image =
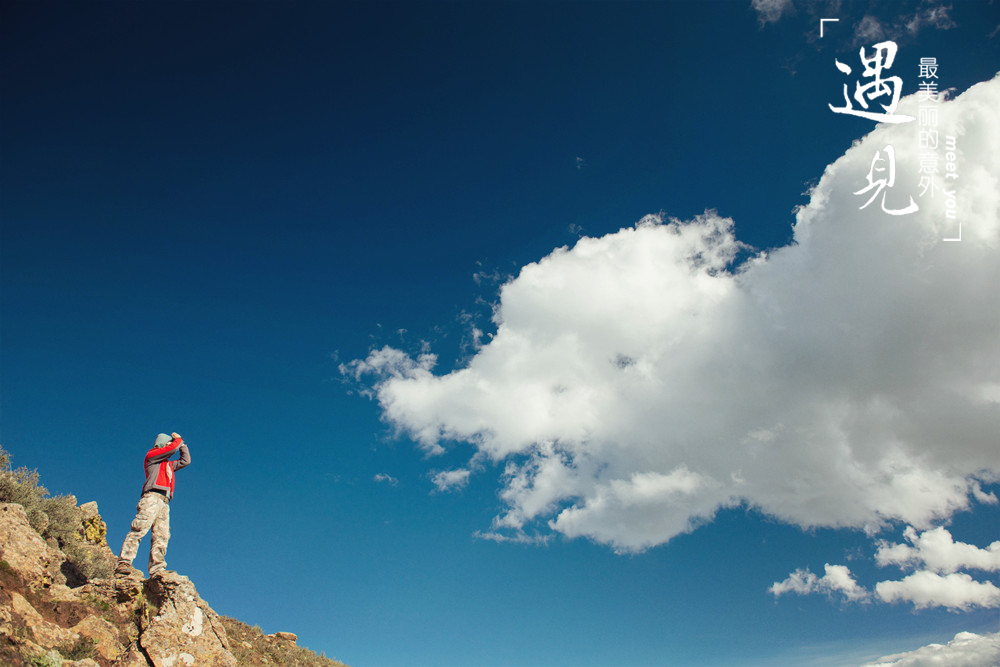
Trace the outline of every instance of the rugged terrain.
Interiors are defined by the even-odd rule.
[[[297,637],[288,631],[265,635],[260,629],[217,614],[198,594],[189,578],[170,572],[146,580],[137,569],[126,577],[112,575],[115,558],[106,541],[106,527],[94,502],[78,505],[74,496],[49,497],[33,470],[11,469],[7,453],[0,447],[0,665],[15,667],[230,667],[240,665],[288,665],[304,667],[345,667],[296,645]]]

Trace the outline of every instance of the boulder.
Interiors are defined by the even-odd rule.
[[[16,592],[11,592],[11,602],[10,609],[14,617],[18,619],[30,630],[35,642],[41,646],[48,648],[72,643],[79,639],[79,635],[74,631],[61,627],[57,624],[45,620],[42,616],[23,596]]]
[[[199,596],[194,586],[188,578],[172,572],[163,572],[149,579],[145,585],[146,596],[157,612],[139,637],[139,644],[155,667],[235,667],[238,663],[230,651],[227,634],[217,614]]]
[[[74,590],[80,596],[100,599],[114,605],[131,605],[143,592],[143,574],[134,568],[127,576],[116,576],[112,578],[91,580],[86,584]]]
[[[92,616],[88,616],[71,628],[71,631],[94,642],[94,649],[101,657],[109,661],[115,661],[122,652],[115,626],[105,619]]]
[[[276,632],[269,636],[276,640],[289,642],[293,644],[297,643],[297,635],[293,633],[289,632]]]
[[[95,517],[99,517],[98,505],[96,501],[90,501],[79,506],[78,509],[82,520],[87,520]]]
[[[0,503],[0,560],[4,561],[21,579],[34,588],[47,588],[55,584],[65,584],[66,580],[61,569],[67,558],[61,551],[48,545],[31,526],[23,507],[19,504],[7,503]]]
[[[12,610],[7,605],[0,605],[0,636],[15,644],[17,640],[17,627]]]
[[[98,506],[95,501],[91,501],[80,506],[77,510],[80,522],[80,526],[78,532],[81,538],[85,543],[104,547],[108,547],[106,539],[107,531],[107,526],[101,517],[98,510]]]

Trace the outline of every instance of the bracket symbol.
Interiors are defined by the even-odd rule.
[[[820,20],[820,37],[822,38],[824,35],[824,21],[838,22],[840,20],[837,18],[832,19],[828,18],[824,18]]]

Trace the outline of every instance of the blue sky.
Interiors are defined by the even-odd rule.
[[[0,11],[2,442],[17,464],[37,468],[50,491],[98,501],[115,551],[125,536],[141,483],[140,460],[158,432],[179,431],[190,444],[193,464],[178,475],[168,564],[191,578],[215,609],[360,667],[403,665],[857,665],[877,658],[1000,631],[995,542],[1000,539],[996,442],[1000,375],[998,275],[996,87],[980,86],[942,111],[941,130],[959,134],[961,243],[941,198],[919,197],[920,214],[890,217],[856,197],[875,149],[894,142],[900,195],[917,194],[917,131],[830,112],[843,101],[839,59],[861,74],[858,48],[893,38],[903,96],[917,93],[919,58],[936,57],[941,85],[958,95],[998,74],[1000,13],[994,3],[774,2],[344,3],[5,3]],[[920,572],[942,584],[930,594],[909,579]],[[849,579],[824,576],[826,565],[849,568]]]

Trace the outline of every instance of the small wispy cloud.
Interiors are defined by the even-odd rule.
[[[870,45],[876,42],[880,42],[886,39],[886,30],[880,20],[875,17],[870,15],[866,15],[854,26],[854,45],[865,44]]]
[[[549,543],[552,537],[551,534],[540,535],[536,534],[532,535],[523,532],[512,534],[502,533],[494,531],[476,531],[473,535],[474,537],[503,544],[521,544],[539,546],[543,546]]]
[[[956,28],[957,24],[951,17],[952,6],[924,2],[918,7],[890,13],[885,12],[886,4],[873,4],[869,8],[873,13],[867,14],[854,26],[853,41],[855,46],[863,44],[870,46],[879,41],[888,40],[898,41],[913,39],[926,29],[945,30]]]
[[[387,483],[392,486],[398,486],[399,480],[387,474],[383,473],[378,473],[373,478],[375,482],[380,483]]]
[[[793,9],[792,0],[752,0],[752,7],[758,14],[758,19],[761,26],[779,21],[785,13],[790,13]]]
[[[930,27],[940,30],[949,30],[957,27],[957,23],[952,19],[949,12],[953,9],[951,5],[935,5],[919,9],[906,24],[906,29],[910,34],[915,36],[918,33],[925,27]]]
[[[469,479],[472,472],[468,469],[457,469],[455,470],[443,471],[436,474],[432,477],[432,481],[435,486],[437,491],[444,492],[453,491],[463,488],[468,485]]]
[[[863,13],[863,17],[853,25],[852,41],[855,46],[862,44],[870,46],[876,42],[886,40],[908,40],[916,37],[926,29],[945,30],[956,28],[957,24],[951,14],[954,6],[931,0],[905,0],[901,2],[889,3],[872,1],[855,6],[856,15]],[[757,15],[761,27],[780,22],[783,18],[797,13],[793,0],[752,0],[751,4]],[[820,18],[835,18],[842,13],[842,3],[837,0],[800,3],[800,7],[814,25]]]

